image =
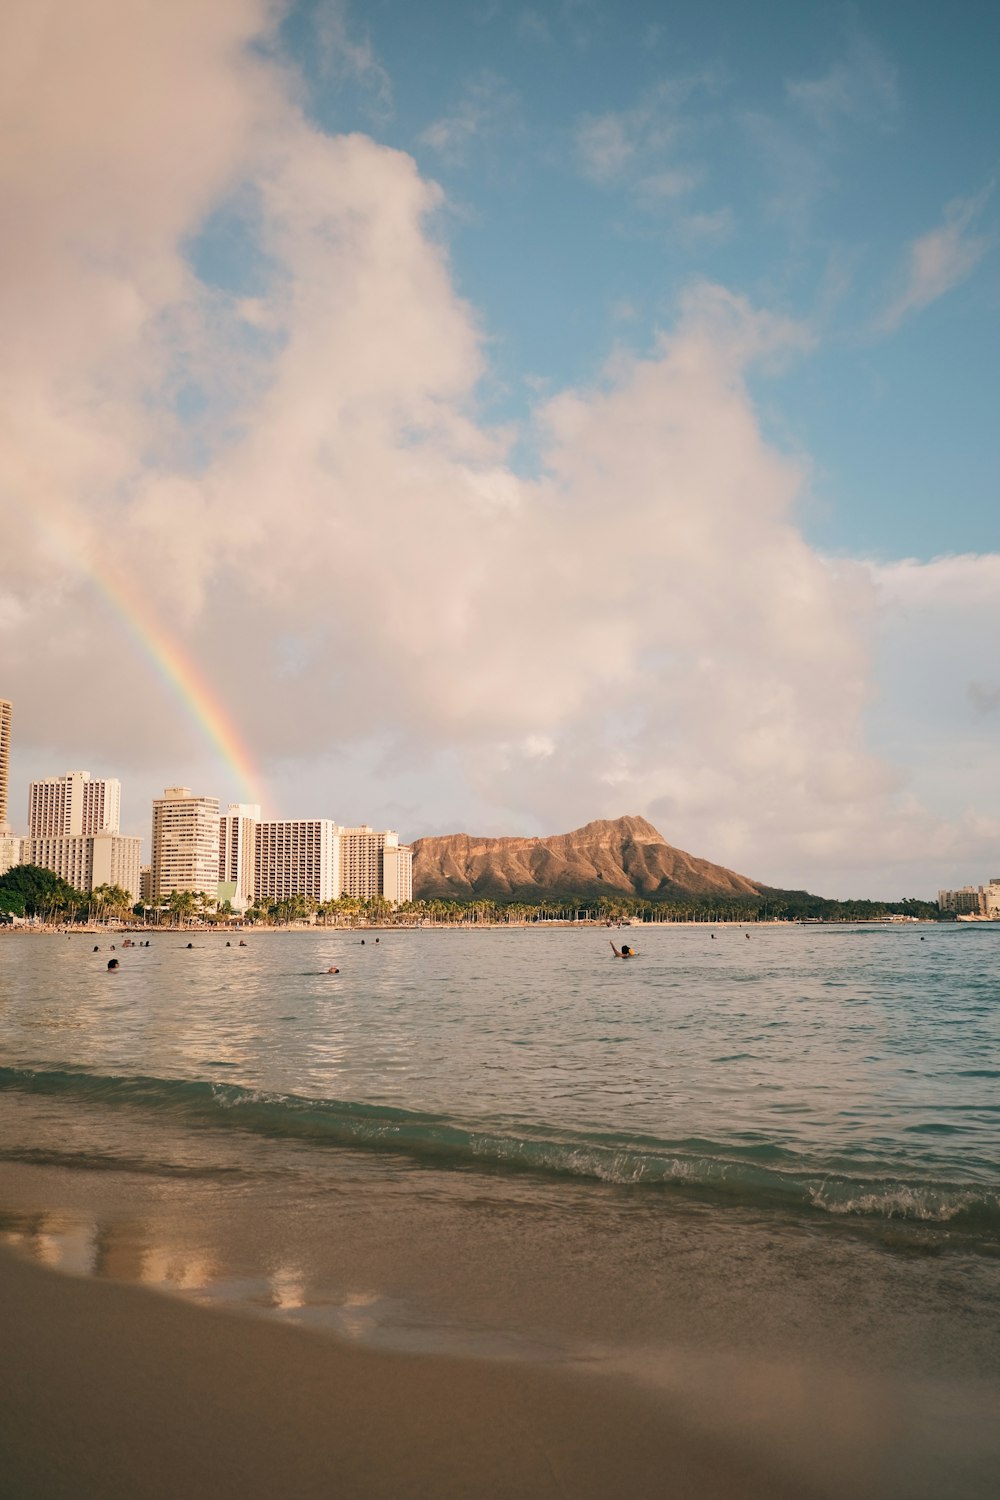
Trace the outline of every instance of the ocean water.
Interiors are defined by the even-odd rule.
[[[212,1132],[212,1146],[225,1166],[227,1131],[312,1145],[320,1178],[338,1146],[395,1152],[417,1163],[646,1186],[651,1190],[887,1223],[935,1226],[990,1240],[1000,1229],[1000,927],[638,928],[612,934],[642,949],[632,962],[615,961],[604,929],[425,930],[376,934],[253,934],[243,950],[213,935],[154,935],[150,949],[119,950],[120,972],[107,973],[108,939],[95,954],[86,936],[7,940],[0,954],[0,1090],[15,1097],[37,1132],[20,1149],[72,1158],[64,1126],[81,1107],[106,1112],[148,1170],[176,1167],[159,1126]]]
[[[1000,926],[664,927],[382,931],[248,934],[246,949],[213,934],[152,933],[150,948],[117,950],[121,968],[109,974],[107,936],[0,937],[0,1240],[65,1270],[136,1281],[390,1347],[614,1364],[664,1385],[715,1423],[726,1390],[732,1441],[748,1437],[738,1418],[753,1392],[755,1441],[768,1439],[814,1483],[820,1429],[829,1494],[992,1494],[1000,1369]],[[891,1438],[879,1437],[868,1418],[880,1400],[892,1407]],[[634,961],[614,960],[608,937],[640,949]]]

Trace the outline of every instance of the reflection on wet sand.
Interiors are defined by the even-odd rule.
[[[49,1268],[72,1274],[143,1285],[162,1291],[181,1294],[196,1302],[234,1305],[327,1326],[340,1335],[360,1342],[376,1333],[379,1321],[371,1311],[386,1300],[373,1291],[349,1291],[339,1295],[308,1285],[300,1266],[279,1263],[266,1276],[234,1276],[219,1253],[207,1245],[196,1250],[154,1237],[153,1223],[138,1219],[101,1219],[64,1212],[38,1212],[29,1214],[6,1213],[0,1235],[0,1244]]]

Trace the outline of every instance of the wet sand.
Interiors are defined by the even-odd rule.
[[[138,1288],[69,1277],[4,1254],[0,1254],[0,1493],[12,1500],[213,1500],[287,1497],[428,1497],[558,1497],[659,1496],[696,1500],[791,1500],[811,1493],[736,1457],[688,1430],[666,1400],[623,1378],[541,1364],[387,1354],[287,1326],[197,1307]]]

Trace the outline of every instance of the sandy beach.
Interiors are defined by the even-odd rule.
[[[654,1394],[626,1381],[588,1372],[523,1363],[385,1354],[284,1325],[197,1307],[138,1288],[63,1276],[4,1253],[0,1258],[0,1411],[0,1493],[12,1500],[222,1500],[226,1497],[429,1497],[583,1497],[667,1495],[702,1500],[803,1497],[810,1493],[698,1437]]]

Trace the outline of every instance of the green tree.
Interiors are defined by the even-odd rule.
[[[71,916],[86,903],[86,898],[66,882],[49,870],[26,863],[14,867],[0,878],[0,910],[19,916],[38,916],[51,921],[57,916]]]
[[[132,912],[132,895],[118,884],[102,884],[93,888],[89,896],[88,906],[92,914],[96,915],[102,920],[123,919]]]
[[[198,910],[198,896],[193,891],[173,891],[166,897],[166,907],[173,923],[178,926],[193,919]]]

